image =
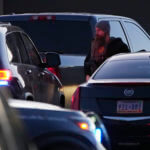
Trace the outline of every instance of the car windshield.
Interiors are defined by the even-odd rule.
[[[97,80],[100,79],[127,79],[132,78],[130,79],[137,78],[150,78],[150,61],[148,60],[121,60],[123,61],[117,60],[119,61],[110,61],[106,63],[101,67],[98,70],[94,76],[93,79]]]
[[[92,30],[90,26],[90,23],[86,21],[65,21],[61,20],[49,21],[39,21],[35,20],[37,21],[16,21],[10,22],[13,24],[19,26],[25,30],[30,36],[34,42],[37,47],[39,51],[43,52],[50,51],[55,51],[60,53],[71,54],[78,54],[83,55],[87,53],[90,50],[92,37]]]

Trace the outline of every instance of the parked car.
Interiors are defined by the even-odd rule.
[[[39,52],[50,52],[52,51],[60,53],[61,62],[60,69],[61,81],[64,87],[65,96],[67,101],[66,100],[66,105],[69,106],[71,97],[77,86],[85,81],[85,77],[83,68],[85,57],[90,49],[91,47],[91,41],[95,34],[95,24],[100,21],[105,20],[109,21],[110,27],[110,36],[112,37],[121,38],[123,42],[127,45],[131,52],[136,52],[141,50],[150,51],[150,37],[140,25],[134,20],[130,18],[119,16],[85,13],[28,13],[26,14],[20,14],[4,15],[0,16],[0,21],[4,21],[8,22],[8,21],[15,25],[22,27],[32,38],[36,44],[38,48]]]
[[[53,66],[58,66],[60,63],[59,56],[55,54],[47,54],[46,57],[50,61],[46,61],[47,63],[42,62],[40,57],[35,46],[29,37],[23,30],[18,27],[13,26],[9,24],[4,23],[0,23],[0,89],[3,85],[6,88],[10,89],[10,92],[13,98],[41,101],[58,105],[64,104],[64,95],[62,89],[62,85],[59,79],[46,68],[46,67]],[[49,58],[52,58],[53,57],[55,58],[55,62],[51,62]]]
[[[121,54],[115,55],[106,60],[96,71],[89,80],[89,81],[84,84],[81,84],[77,89],[72,98],[72,109],[80,110],[85,111],[92,111],[99,115],[99,116],[103,121],[105,125],[111,140],[112,147],[115,148],[119,147],[121,150],[121,147],[138,147],[139,149],[150,148],[149,142],[150,138],[149,136],[150,134],[150,108],[150,94],[149,90],[150,86],[150,52],[137,52],[139,53]]]
[[[55,150],[105,150],[105,149],[102,144],[98,141],[101,137],[101,136],[100,132],[96,132],[97,130],[101,131],[100,127],[96,129],[94,123],[82,112],[64,109],[54,105],[39,102],[35,102],[18,100],[11,99],[8,101],[10,106],[18,113],[18,118],[23,122],[30,140],[36,145],[39,150],[50,150],[48,149]],[[96,139],[95,132],[100,136]]]

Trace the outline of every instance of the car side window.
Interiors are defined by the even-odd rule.
[[[27,36],[28,35],[22,34],[22,37],[27,51],[31,60],[31,62],[32,64],[37,66],[41,64],[41,61],[39,56],[37,52],[35,47],[31,41]]]
[[[130,22],[126,22],[128,21],[124,22],[125,24],[126,29],[128,34],[131,41],[132,46],[133,50],[134,51],[136,52],[141,50],[145,50],[150,51],[150,41],[149,37],[145,34],[143,30],[135,24]]]
[[[21,62],[19,53],[19,49],[23,48],[22,47],[23,42],[22,44],[20,40],[20,39],[17,35],[16,33],[9,33],[11,34],[7,34],[6,39],[7,52],[9,61],[11,64],[11,62],[13,63],[17,63]]]
[[[110,37],[121,38],[121,39],[129,48],[128,44],[125,34],[121,25],[119,21],[109,21],[110,25]]]
[[[26,50],[22,39],[20,33],[15,33],[17,37],[18,43],[20,46],[19,52],[20,52],[21,59],[23,64],[30,64],[29,56],[28,55]]]

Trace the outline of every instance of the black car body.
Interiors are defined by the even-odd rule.
[[[61,98],[64,96],[62,90],[61,92],[62,85],[59,79],[45,68],[50,65],[42,62],[40,57],[35,46],[29,37],[23,30],[18,27],[13,26],[9,24],[1,23],[0,26],[0,86],[4,87],[9,89],[12,96],[14,98],[30,100],[43,101],[43,102],[52,103],[58,105],[60,105],[61,101]]]
[[[139,24],[134,20],[130,18],[119,16],[99,14],[85,13],[29,13],[27,14],[20,14],[6,15],[0,16],[0,21],[10,22],[15,25],[22,27],[31,37],[36,44],[38,48],[39,52],[47,52],[54,51],[60,53],[61,62],[60,71],[61,77],[60,79],[64,87],[65,96],[67,101],[66,102],[67,106],[69,106],[71,97],[73,93],[77,86],[85,81],[85,77],[83,67],[85,58],[87,54],[91,47],[91,41],[94,37],[95,33],[95,24],[100,21],[105,20],[109,21],[110,27],[110,37],[121,38],[123,42],[127,45],[131,52],[137,52],[135,51],[145,50],[150,51],[150,40],[149,36]]]
[[[150,104],[150,91],[149,93],[150,85],[150,52],[141,53],[143,52],[139,52],[137,53],[123,54],[119,54],[111,57],[104,62],[95,72],[87,83],[80,85],[74,94],[72,98],[72,109],[78,109],[84,111],[93,111],[99,115],[102,119],[105,125],[109,135],[112,143],[113,149],[118,147],[120,149],[124,147],[136,147],[140,149],[150,148],[149,142],[150,138],[150,108],[149,110]]]
[[[60,107],[49,104],[37,102],[25,101],[20,101],[16,100],[12,99],[14,100],[9,100],[9,105],[18,112],[18,116],[21,120],[23,123],[25,127],[30,140],[34,143],[36,144],[39,149],[40,150],[46,150],[50,149],[53,150],[57,150],[61,149],[64,150],[68,149],[75,150],[102,150],[106,149],[96,140],[94,133],[94,125],[86,115],[82,112],[64,109],[60,108]],[[86,124],[88,128],[86,128],[82,129],[80,125],[82,124]]]

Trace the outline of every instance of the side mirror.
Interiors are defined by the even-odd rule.
[[[46,52],[45,54],[44,52],[46,60],[45,61],[47,65],[47,67],[58,67],[61,63],[59,54],[55,52]]]

